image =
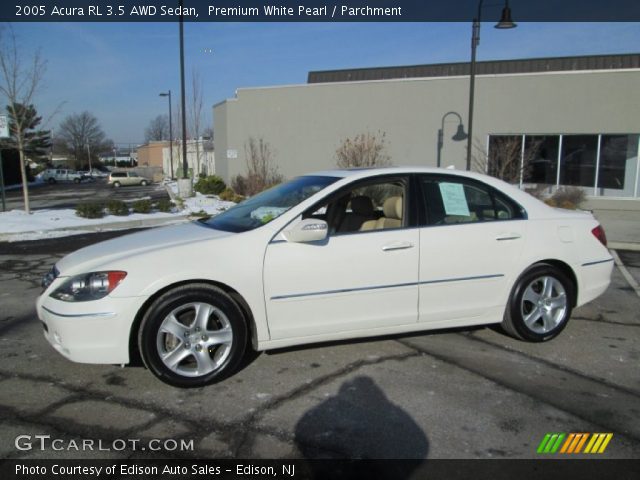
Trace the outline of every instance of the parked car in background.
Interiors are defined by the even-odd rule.
[[[613,266],[603,229],[589,212],[555,209],[503,181],[480,174],[439,169],[394,167],[362,170],[336,170],[301,176],[261,193],[209,219],[127,235],[81,249],[57,262],[43,280],[44,290],[37,302],[38,317],[43,321],[46,338],[57,351],[74,362],[124,364],[139,353],[147,367],[164,382],[181,387],[203,386],[226,376],[239,366],[247,348],[266,350],[310,343],[498,323],[507,334],[524,341],[541,342],[555,338],[567,325],[573,308],[591,301],[607,290]]]
[[[80,183],[84,178],[83,174],[74,170],[68,169],[47,169],[42,172],[42,177],[43,181],[53,184],[57,182],[69,182]]]
[[[131,171],[115,171],[110,173],[108,183],[114,187],[114,188],[118,188],[122,186],[137,185],[145,186],[151,183],[151,181],[145,177],[138,174],[138,173]]]

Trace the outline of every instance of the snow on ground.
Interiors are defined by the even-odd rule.
[[[213,196],[206,196],[195,192],[195,196],[184,200],[183,209],[168,213],[159,212],[147,214],[132,213],[127,216],[116,216],[110,215],[97,219],[89,219],[77,216],[74,209],[64,209],[34,210],[29,216],[23,210],[13,210],[8,212],[0,213],[0,241],[18,241],[60,237],[96,231],[117,230],[119,229],[146,226],[139,221],[161,222],[163,224],[184,221],[186,215],[204,212],[210,215],[215,215],[235,205],[233,202],[222,201]],[[173,191],[178,192],[174,181],[168,185]],[[136,222],[133,226],[130,222]]]

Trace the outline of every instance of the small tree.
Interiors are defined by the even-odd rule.
[[[284,177],[279,172],[275,163],[273,150],[270,144],[262,138],[258,138],[250,137],[244,146],[245,157],[247,168],[247,176],[238,175],[233,181],[233,189],[238,193],[242,195],[251,196],[275,185],[282,182]]]
[[[5,30],[0,30],[0,93],[6,98],[8,110],[13,120],[14,129],[12,136],[19,154],[19,160],[25,212],[29,215],[30,211],[28,188],[28,180],[26,168],[27,157],[26,150],[27,140],[25,136],[30,130],[27,125],[34,120],[29,116],[30,110],[24,106],[33,106],[33,99],[40,86],[43,75],[46,70],[46,63],[41,57],[39,52],[34,53],[33,57],[28,60],[19,52],[15,35],[10,27],[7,35]]]
[[[531,170],[533,161],[536,157],[541,145],[541,140],[533,140],[527,147],[522,158],[522,136],[509,136],[505,135],[492,137],[488,156],[480,145],[474,145],[475,153],[473,156],[473,169],[513,184],[520,182],[520,178],[526,178]]]
[[[382,132],[375,134],[368,133],[359,134],[352,138],[347,138],[342,141],[336,152],[336,165],[340,168],[356,168],[386,166],[390,165],[390,157],[386,151],[386,133]]]
[[[21,104],[15,104],[15,108],[7,107],[9,123],[10,138],[2,141],[2,148],[19,150],[19,138],[23,138],[23,147],[26,158],[36,162],[46,161],[51,147],[50,131],[36,130],[37,126],[41,123],[42,117],[38,116],[34,105],[25,106]],[[23,121],[16,120],[16,114],[18,119]]]
[[[112,143],[107,139],[96,117],[88,111],[81,112],[83,113],[69,115],[60,123],[58,131],[55,138],[62,141],[69,152],[73,154],[76,160],[76,168],[88,163],[89,153],[108,150],[112,147]]]
[[[168,140],[170,132],[169,131],[169,120],[168,115],[158,115],[151,121],[145,130],[145,142]]]

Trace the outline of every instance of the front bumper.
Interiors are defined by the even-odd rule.
[[[132,323],[145,298],[141,297],[121,298],[106,298],[93,302],[68,303],[53,299],[46,292],[37,299],[37,315],[44,325],[44,335],[48,342],[61,354],[72,361],[82,363],[107,364],[125,364],[129,362],[129,340]]]

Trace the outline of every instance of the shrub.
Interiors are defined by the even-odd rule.
[[[566,209],[577,209],[584,200],[586,195],[582,189],[573,187],[562,187],[555,192],[550,198],[544,202],[549,205]]]
[[[191,216],[205,218],[203,217],[208,217],[212,216],[205,211],[201,209],[200,211],[191,213]]]
[[[141,213],[146,214],[151,212],[152,205],[150,201],[151,200],[138,200],[134,202],[133,201],[132,207],[134,212],[137,213]]]
[[[217,195],[225,190],[226,186],[223,180],[219,176],[214,175],[210,176],[201,176],[194,186],[195,191],[207,195]]]
[[[94,202],[87,202],[79,203],[76,208],[76,215],[85,218],[100,218],[104,217],[104,205],[100,202]]]
[[[112,215],[125,216],[129,215],[129,209],[126,203],[120,200],[113,199],[108,201],[106,206],[108,213]]]
[[[170,200],[165,198],[158,201],[156,205],[157,210],[161,212],[171,212],[172,208],[172,204]]]
[[[234,190],[228,187],[218,195],[221,200],[237,203],[238,203],[244,200],[244,198],[242,195],[238,195]]]

